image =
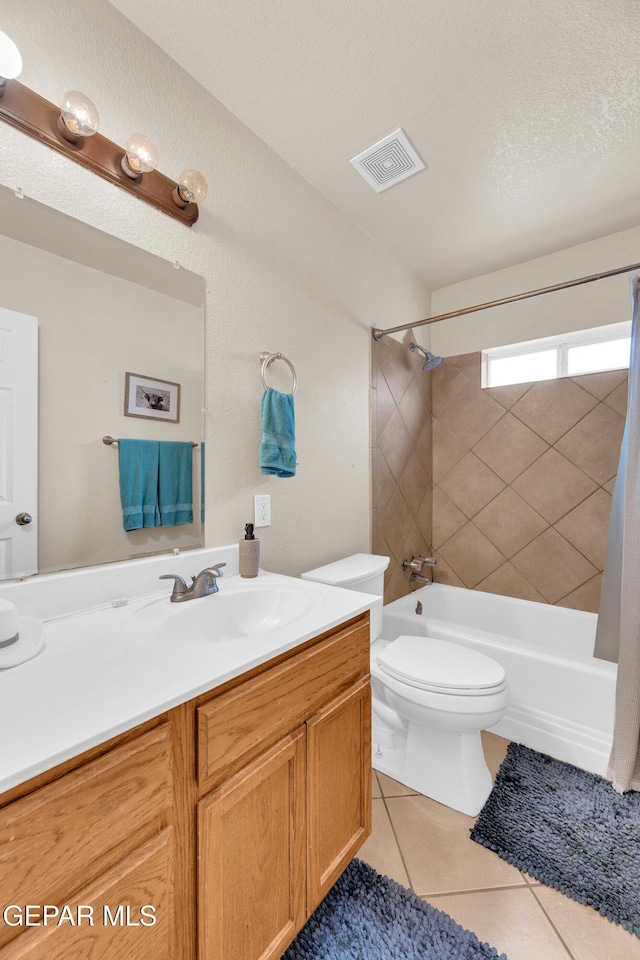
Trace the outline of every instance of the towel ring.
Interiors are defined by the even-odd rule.
[[[296,394],[298,380],[296,372],[290,360],[280,352],[272,354],[264,352],[259,355],[262,362],[261,373],[261,380],[264,390],[268,389],[266,378],[266,373],[269,366],[276,360],[282,360],[289,366],[293,380],[291,394]]]

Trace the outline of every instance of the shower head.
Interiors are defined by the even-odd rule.
[[[422,368],[425,372],[433,369],[439,365],[443,359],[442,357],[436,357],[424,348],[417,344],[412,342],[409,347],[410,351],[415,352],[416,350],[424,354],[426,361]]]

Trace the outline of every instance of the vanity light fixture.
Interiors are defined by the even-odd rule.
[[[22,70],[22,58],[17,46],[11,38],[0,30],[0,98],[5,90],[7,80],[12,80],[18,77]]]
[[[189,169],[182,172],[178,178],[178,184],[172,195],[173,199],[177,206],[184,208],[189,203],[194,201],[198,203],[202,202],[206,197],[208,193],[208,185],[206,180],[202,173],[198,171]]]
[[[151,139],[142,134],[134,134],[129,137],[125,146],[125,152],[121,162],[121,169],[132,179],[137,180],[144,174],[152,171],[156,168],[158,161],[158,149]]]
[[[97,131],[99,123],[99,114],[93,102],[84,94],[79,91],[69,91],[65,95],[60,106],[61,112],[56,125],[59,133],[69,142],[78,143],[85,137],[93,136]]]
[[[78,91],[67,92],[58,108],[16,80],[22,69],[22,59],[16,44],[0,30],[0,119],[59,152],[112,183],[124,189],[190,227],[196,222],[199,214],[198,203],[207,196],[207,180],[197,171],[184,171],[179,182],[173,181],[155,169],[158,161],[158,149],[149,138],[140,134],[130,136],[124,149],[98,133],[99,115],[94,105],[86,95]]]

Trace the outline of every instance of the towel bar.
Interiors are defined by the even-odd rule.
[[[102,438],[104,445],[113,445],[118,443],[118,440],[108,435]],[[196,442],[191,441],[192,447],[197,447],[200,445]]]
[[[267,390],[268,386],[266,382],[266,373],[269,366],[276,360],[282,360],[288,365],[291,371],[293,379],[291,394],[296,394],[298,380],[296,372],[290,360],[280,352],[272,354],[266,352],[260,353],[260,359],[262,363],[261,372],[261,381],[264,389]]]

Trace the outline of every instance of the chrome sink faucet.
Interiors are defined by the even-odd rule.
[[[181,602],[206,596],[218,592],[218,579],[223,576],[221,569],[227,564],[223,562],[203,570],[196,576],[192,578],[192,583],[189,587],[180,575],[162,575],[158,579],[174,579],[174,587],[170,598],[171,602]]]

